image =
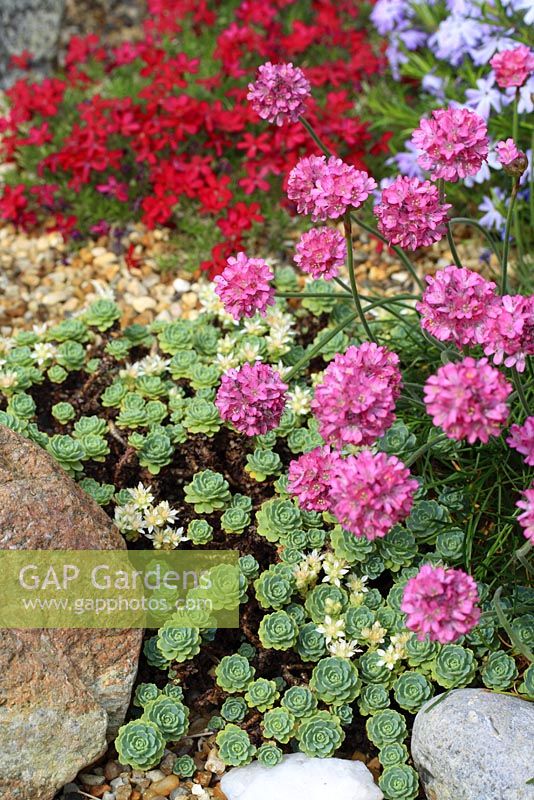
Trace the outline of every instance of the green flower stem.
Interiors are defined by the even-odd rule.
[[[514,384],[516,391],[522,406],[528,417],[530,415],[529,406],[524,391],[520,375],[517,370],[513,370],[512,376],[512,380]]]
[[[512,135],[516,146],[518,142],[519,122],[518,106],[520,94],[520,87],[516,87],[513,105],[513,114],[512,131]]]
[[[454,217],[449,220],[450,227],[456,224],[460,224],[469,225],[479,230],[484,236],[500,263],[501,257],[497,244],[489,232],[477,221],[468,217]]]
[[[321,352],[325,345],[347,326],[349,324],[359,317],[359,314],[355,312],[349,316],[334,328],[317,343],[306,355],[301,358],[283,378],[284,382],[289,382],[302,368],[307,365],[309,361]]]
[[[408,270],[419,287],[419,288],[424,289],[423,284],[410,260],[401,248],[395,245],[390,245],[387,239],[377,230],[359,218],[352,214],[352,219],[360,227],[377,238],[393,250],[400,260]]]
[[[405,462],[405,466],[409,467],[421,456],[437,444],[449,439],[449,438],[445,433],[439,435],[431,440],[427,442],[415,451]]]
[[[348,293],[334,293],[318,292],[314,293],[306,292],[276,292],[274,296],[281,298],[335,298],[352,299]]]
[[[333,154],[323,143],[309,122],[302,116],[298,119],[309,134],[315,143],[323,153],[325,156],[329,157],[333,155]]]
[[[375,338],[369,326],[364,313],[359,296],[358,291],[354,268],[353,248],[352,237],[352,225],[350,212],[346,211],[344,219],[344,226],[347,251],[347,264],[349,272],[350,281],[354,302],[357,309],[360,320],[368,337],[371,341],[376,342]]]
[[[515,177],[513,184],[507,214],[504,238],[501,268],[501,294],[505,295],[507,291],[507,275],[509,252],[511,227],[513,216],[513,211],[519,188],[519,179]]]
[[[455,245],[450,221],[447,221],[446,230],[447,239],[451,253],[452,258],[455,264],[458,268],[462,268],[462,264]],[[443,178],[439,178],[438,182],[440,198],[441,202],[444,203],[446,198],[445,186],[445,182]]]
[[[529,198],[530,216],[530,220],[531,226],[534,226],[534,169],[531,168],[530,172],[529,185]],[[533,131],[531,141],[531,150],[534,154],[534,129]]]
[[[341,279],[338,277],[334,277],[333,279],[335,283],[336,283],[346,291],[350,293],[351,293],[351,289],[349,285]]]

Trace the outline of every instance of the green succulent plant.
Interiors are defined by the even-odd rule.
[[[380,762],[384,768],[400,764],[407,761],[409,756],[408,750],[406,746],[398,742],[393,742],[385,745],[379,752],[379,757]]]
[[[358,707],[361,715],[367,716],[390,707],[390,691],[387,685],[380,683],[370,683],[363,686],[358,702]]]
[[[228,483],[221,474],[208,469],[195,473],[191,482],[185,486],[185,491],[184,500],[188,503],[193,504],[196,513],[211,513],[212,511],[221,509],[228,505],[231,499]]]
[[[135,770],[147,770],[159,763],[163,756],[166,744],[166,740],[157,726],[151,722],[140,720],[134,720],[121,727],[114,743],[120,763],[129,765]]]
[[[441,646],[427,638],[420,640],[416,636],[412,636],[405,645],[405,648],[408,664],[413,667],[419,667],[423,665],[429,665],[433,661]]]
[[[96,327],[99,331],[103,332],[111,328],[120,317],[121,313],[119,307],[112,301],[104,299],[99,299],[92,303],[84,313],[82,319],[89,327]]]
[[[283,755],[283,751],[273,742],[266,742],[258,748],[256,755],[257,760],[262,766],[269,767],[273,767],[277,765],[281,762]]]
[[[407,735],[406,721],[403,715],[396,711],[391,709],[384,709],[369,717],[366,724],[366,730],[369,738],[379,749],[390,743],[403,741]]]
[[[244,470],[252,476],[257,482],[263,482],[270,476],[278,474],[282,468],[282,463],[279,455],[271,450],[257,448],[252,454],[248,454],[246,459],[247,463]]]
[[[342,613],[345,609],[348,603],[348,593],[342,588],[323,583],[314,588],[307,596],[305,602],[305,606],[313,622],[320,624],[323,622],[326,615],[332,616],[336,616]]]
[[[286,611],[281,610],[264,616],[259,626],[258,633],[262,645],[266,648],[281,650],[286,650],[290,648],[295,644],[298,634],[298,628],[294,620]]]
[[[146,436],[138,453],[139,462],[142,467],[146,467],[152,475],[158,475],[163,467],[170,463],[173,457],[174,449],[170,439],[165,433],[153,431]]]
[[[56,356],[57,363],[69,372],[77,371],[83,368],[86,358],[86,351],[83,345],[76,341],[64,341],[58,348]]]
[[[182,688],[180,685],[172,683],[167,683],[163,690],[163,694],[176,700],[183,701],[184,697],[184,693]]]
[[[262,608],[268,609],[269,608],[279,609],[288,604],[295,590],[295,583],[292,575],[290,578],[280,574],[274,568],[270,568],[264,571],[254,583],[254,587],[257,599]]]
[[[166,669],[170,666],[171,660],[170,658],[165,658],[160,650],[159,650],[157,645],[159,636],[154,636],[145,640],[143,647],[143,653],[149,665],[161,669]]]
[[[106,421],[101,419],[97,415],[93,416],[81,416],[74,424],[73,437],[80,439],[88,435],[94,435],[102,437],[107,433],[108,427]]]
[[[184,755],[178,756],[173,766],[173,773],[182,778],[190,778],[194,776],[197,770],[194,760],[191,756],[186,754]]]
[[[202,433],[211,437],[220,430],[222,422],[217,408],[213,402],[203,399],[193,398],[186,404],[186,410],[183,422],[185,429],[192,434]]]
[[[300,750],[310,757],[315,758],[330,758],[340,746],[344,739],[344,732],[337,717],[326,711],[316,711],[301,721],[297,732],[297,738]]]
[[[185,320],[179,320],[166,324],[158,334],[158,340],[160,348],[163,352],[173,356],[180,351],[188,351],[193,343],[193,333],[192,326],[188,324]]]
[[[421,673],[414,671],[406,671],[399,676],[396,680],[393,687],[395,700],[398,706],[403,709],[415,714],[421,707],[433,694],[433,689],[431,684],[427,678]]]
[[[241,723],[245,718],[249,709],[247,703],[243,697],[237,696],[239,697],[228,697],[224,702],[221,708],[221,715],[226,721],[234,723]]]
[[[206,520],[200,519],[194,519],[189,524],[187,530],[187,535],[193,544],[198,545],[203,545],[209,543],[213,538],[213,528]]]
[[[311,622],[300,627],[295,647],[302,660],[306,662],[314,662],[318,661],[325,655],[326,649],[326,641],[324,635],[317,628],[317,623]]]
[[[106,440],[100,436],[93,434],[87,434],[77,438],[84,451],[84,460],[88,460],[103,463],[110,452],[109,444]]]
[[[359,694],[361,686],[357,668],[350,660],[332,656],[323,659],[314,667],[310,683],[310,687],[322,701],[330,705],[348,703],[353,702]]]
[[[113,500],[115,493],[115,486],[112,484],[101,484],[92,478],[88,478],[86,477],[79,481],[79,485],[86,493],[90,495],[97,504],[101,506],[106,506]]]
[[[225,511],[221,517],[221,526],[224,531],[229,534],[242,534],[251,522],[251,518],[249,513],[241,508],[237,507],[230,507]]]
[[[174,380],[179,380],[189,378],[191,371],[197,360],[198,356],[194,350],[187,349],[175,353],[172,358],[169,365],[169,370],[171,375]]]
[[[463,558],[466,538],[464,531],[458,528],[451,528],[437,535],[436,543],[436,552],[446,563],[455,564],[461,562]]]
[[[47,376],[51,383],[56,384],[61,384],[67,379],[68,375],[67,371],[63,367],[58,364],[55,364],[50,367],[47,372]]]
[[[265,712],[261,725],[264,736],[268,739],[274,739],[283,744],[287,744],[294,734],[297,726],[297,721],[295,717],[287,708],[281,707],[276,707]]]
[[[133,705],[140,707],[144,707],[149,702],[157,698],[161,694],[159,689],[154,683],[141,683],[136,688],[133,701]]]
[[[417,772],[413,768],[406,764],[394,764],[385,768],[379,779],[379,785],[383,792],[386,800],[412,800],[419,794],[419,785]]]
[[[522,678],[522,682],[519,684],[518,689],[519,693],[526,696],[529,699],[534,699],[534,664],[532,664],[524,671]]]
[[[141,719],[156,725],[166,739],[172,741],[177,741],[185,735],[188,729],[189,723],[189,709],[180,701],[162,694],[158,697],[148,702],[144,707],[143,714]]]
[[[22,420],[30,420],[35,416],[36,406],[34,399],[29,395],[22,392],[13,395],[8,402],[7,409],[8,413]]]
[[[265,501],[256,515],[257,529],[258,534],[264,537],[269,541],[275,543],[284,535],[295,529],[299,528],[300,522],[300,511],[291,500],[283,500],[274,499]]]
[[[200,652],[200,634],[198,628],[181,627],[177,627],[172,619],[166,621],[162,628],[159,629],[157,637],[157,648],[162,656],[167,662],[174,661],[183,662],[192,658]]]
[[[235,693],[245,691],[254,678],[255,670],[244,656],[236,654],[224,656],[220,661],[215,670],[217,684],[228,693]]]
[[[281,703],[295,718],[300,718],[309,716],[317,707],[317,699],[311,690],[307,686],[294,685],[285,691]]]
[[[259,573],[260,568],[258,562],[252,554],[247,554],[239,557],[239,568],[244,577],[250,580],[254,579]]]
[[[465,648],[460,645],[449,644],[442,647],[435,659],[432,665],[432,674],[433,678],[438,684],[446,689],[451,689],[460,686],[465,686],[472,682],[475,676],[476,666],[473,652],[469,649]]]
[[[146,426],[148,422],[146,411],[146,401],[141,395],[133,392],[127,392],[121,400],[120,404],[121,410],[117,418],[116,423],[117,427],[121,429],[126,428],[134,430],[140,427]]]
[[[268,709],[273,707],[275,703],[279,698],[280,694],[274,681],[263,678],[258,678],[248,685],[245,697],[248,706],[258,709],[259,712],[264,712]]]
[[[481,671],[481,676],[484,684],[487,688],[495,690],[507,690],[513,683],[518,675],[517,666],[514,659],[502,651],[497,651],[489,654]]]
[[[234,724],[229,723],[217,734],[216,741],[217,746],[219,749],[219,755],[223,762],[230,766],[243,766],[249,763],[253,758],[256,752],[256,747],[253,745],[247,732]]]
[[[56,459],[66,472],[73,476],[78,472],[83,470],[82,460],[85,458],[85,452],[80,442],[69,436],[56,434],[48,441],[48,449],[51,455]]]

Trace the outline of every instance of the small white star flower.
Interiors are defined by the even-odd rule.
[[[143,483],[140,481],[137,487],[128,489],[129,492],[132,498],[132,502],[138,510],[146,510],[154,501],[154,496],[151,491],[151,487],[145,487]]]
[[[337,657],[350,659],[357,653],[362,652],[357,646],[357,640],[352,640],[338,639],[337,641],[333,641],[328,644],[327,647],[330,654]]]
[[[321,633],[325,636],[326,643],[328,644],[334,640],[345,638],[345,622],[343,618],[337,619],[333,619],[330,615],[325,615],[323,624],[317,626],[317,631]]]
[[[379,622],[375,621],[371,627],[366,627],[361,630],[361,638],[367,640],[371,646],[375,646],[384,643],[387,630],[381,626]]]
[[[379,657],[376,662],[378,666],[384,666],[391,671],[395,666],[400,657],[396,649],[393,645],[389,645],[386,649],[378,649],[377,653]]]

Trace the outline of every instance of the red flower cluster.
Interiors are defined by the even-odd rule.
[[[108,50],[95,35],[72,38],[66,55],[64,77],[47,79],[37,85],[21,79],[7,92],[11,110],[0,121],[2,159],[32,166],[17,185],[5,188],[0,199],[0,217],[26,228],[54,216],[56,227],[65,233],[101,230],[122,220],[139,218],[148,226],[179,224],[180,212],[200,217],[208,215],[221,233],[204,265],[213,275],[222,270],[228,257],[245,246],[244,238],[254,222],[263,222],[262,201],[309,149],[308,136],[298,123],[279,128],[260,121],[247,100],[248,83],[261,62],[301,61],[306,51],[305,75],[318,99],[308,101],[306,115],[327,145],[357,168],[365,167],[364,159],[371,146],[365,125],[353,114],[353,95],[362,77],[378,70],[380,62],[356,24],[357,5],[349,0],[267,0],[259,6],[249,0],[242,0],[230,24],[224,21],[224,5],[212,0],[149,0],[144,39]],[[94,207],[105,210],[97,220],[89,211]],[[206,64],[195,55],[213,51]]]

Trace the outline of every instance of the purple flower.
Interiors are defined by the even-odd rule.
[[[287,197],[296,203],[298,213],[311,214],[313,221],[339,218],[350,207],[358,208],[376,187],[376,181],[365,172],[345,163],[337,157],[311,156],[301,159],[291,171],[288,180]]]
[[[465,91],[466,100],[465,105],[487,120],[489,117],[492,109],[497,113],[501,111],[503,103],[503,95],[499,89],[495,86],[495,79],[493,74],[485,78],[481,78],[476,81],[476,89],[472,88]]]
[[[377,0],[370,15],[373,23],[378,32],[382,36],[395,30],[408,17],[412,16],[413,12],[407,0]]]
[[[524,456],[525,463],[530,466],[534,466],[534,416],[529,416],[522,425],[515,424],[511,426],[508,438],[506,439],[507,443],[511,447]]]
[[[342,233],[334,228],[326,227],[312,229],[302,235],[296,246],[296,253],[294,260],[303,272],[310,274],[314,278],[328,280],[337,276],[340,268],[345,263],[346,251],[345,238]]]
[[[287,122],[297,122],[299,118],[305,111],[305,102],[311,94],[311,87],[300,67],[294,67],[292,63],[274,64],[267,62],[259,67],[255,83],[249,84],[249,91],[247,97],[254,109],[261,118],[280,126]]]
[[[502,202],[504,199],[504,191],[495,188],[491,196],[485,196],[482,201],[478,206],[479,211],[484,212],[483,216],[479,219],[480,224],[487,228],[503,231],[505,226],[505,218],[496,206],[494,202]]]
[[[244,316],[251,317],[257,312],[264,314],[267,306],[274,304],[274,290],[270,282],[274,276],[272,271],[263,259],[249,258],[243,251],[227,260],[227,265],[221,274],[214,278],[215,290],[222,302],[226,311],[237,320]]]
[[[238,370],[233,368],[223,375],[215,402],[222,419],[233,424],[236,430],[249,436],[264,434],[277,427],[284,409],[287,386],[281,379],[279,373],[269,365],[260,363],[250,364],[246,363]]]

